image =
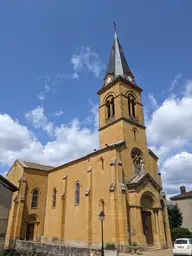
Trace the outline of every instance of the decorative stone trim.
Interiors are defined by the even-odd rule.
[[[118,166],[122,166],[122,162],[119,160],[117,160]]]
[[[112,121],[109,123],[98,129],[98,131],[100,131],[118,122],[123,120],[124,121],[128,123],[134,124],[134,125],[143,129],[145,129],[147,128],[143,125],[130,119],[131,118],[121,117],[117,119],[113,121]]]
[[[66,180],[67,179],[67,175],[66,174],[63,178],[63,180]]]
[[[166,198],[165,192],[163,191],[161,191],[160,194],[160,199],[162,200]]]
[[[111,183],[113,184],[110,184],[109,189],[110,192],[114,192],[115,188],[115,184]]]
[[[159,192],[161,191],[161,188],[157,183],[151,176],[149,173],[145,173],[147,174],[137,182],[135,183],[129,183],[129,182],[126,184],[128,189],[131,190],[135,189],[144,183],[144,179],[146,183],[150,182],[155,189]]]
[[[120,76],[117,77],[117,78],[107,85],[101,88],[97,93],[99,95],[100,95],[109,89],[113,87],[116,83],[120,82],[124,82],[123,83],[122,85],[126,87],[131,88],[129,87],[133,88],[139,92],[142,92],[142,89],[136,85],[133,84],[124,78]]]
[[[63,192],[61,195],[61,200],[63,200],[65,195]]]
[[[87,171],[88,173],[91,172],[92,168],[92,166],[91,166],[89,167],[88,167]]]
[[[120,190],[121,192],[125,192],[126,190],[126,185],[124,183],[120,183]]]
[[[85,196],[88,196],[90,193],[90,188],[87,188],[85,191]]]
[[[112,162],[111,160],[110,166],[115,166],[115,160],[113,160]]]

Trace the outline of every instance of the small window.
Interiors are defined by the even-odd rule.
[[[55,187],[53,190],[53,196],[52,207],[55,208],[56,207],[56,203],[57,191]]]
[[[105,204],[105,203],[103,199],[101,199],[100,202],[101,211],[105,212],[104,211],[105,206],[104,208]]]
[[[39,191],[36,189],[35,189],[32,194],[32,197],[31,208],[37,208],[38,204]]]
[[[75,205],[79,205],[80,203],[80,183],[78,183],[80,182],[76,183],[75,194]]]
[[[176,244],[188,244],[188,240],[186,239],[181,240],[183,239],[178,239],[180,240],[176,240],[175,243]]]
[[[135,128],[132,129],[134,138],[135,142],[137,139],[138,130]]]

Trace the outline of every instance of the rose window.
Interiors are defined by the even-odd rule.
[[[133,148],[131,152],[131,156],[134,164],[137,168],[141,168],[141,164],[143,159],[143,155],[141,151],[137,148]]]

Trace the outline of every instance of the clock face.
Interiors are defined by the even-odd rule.
[[[106,82],[109,83],[111,82],[111,77],[108,77]]]
[[[131,83],[132,81],[133,80],[131,76],[128,76],[127,78]]]

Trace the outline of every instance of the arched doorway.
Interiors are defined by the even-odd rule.
[[[141,210],[142,220],[143,228],[143,232],[146,238],[146,243],[147,241],[148,246],[153,246],[154,244],[153,230],[152,225],[152,210],[154,203],[154,201],[151,195],[147,193],[145,193],[141,198]]]
[[[26,231],[26,239],[27,241],[31,241],[34,240],[34,235],[35,225],[37,221],[36,217],[34,216],[30,216],[28,219]]]

